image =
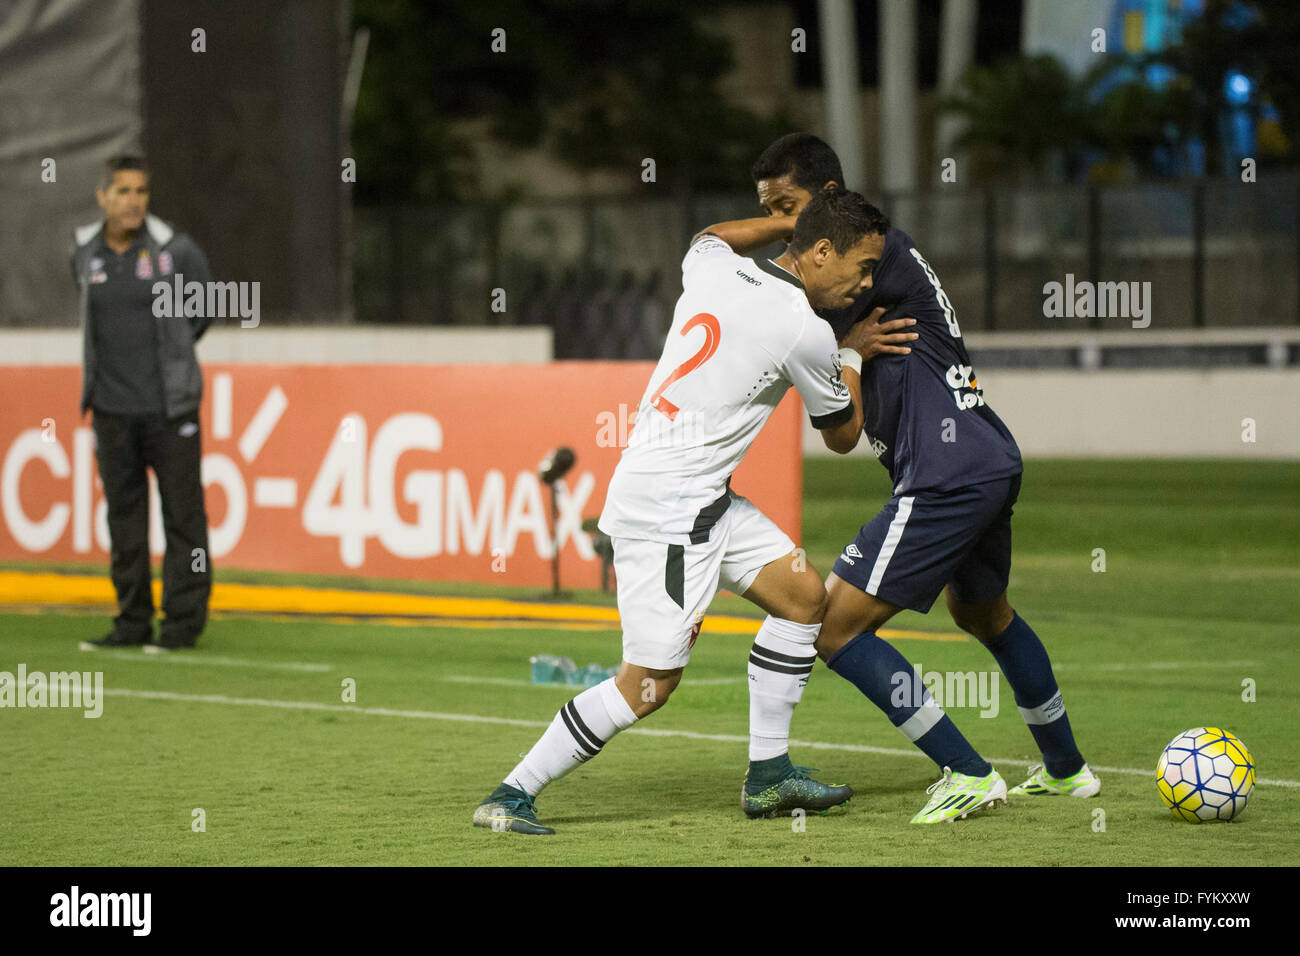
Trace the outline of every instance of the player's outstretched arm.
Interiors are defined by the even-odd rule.
[[[795,225],[796,216],[778,216],[776,217],[759,217],[718,223],[708,227],[693,237],[692,243],[707,234],[716,236],[729,245],[735,253],[742,255],[777,241],[789,241]]]
[[[849,392],[852,401],[853,411],[851,417],[835,426],[819,430],[824,442],[829,449],[838,454],[847,454],[855,448],[861,435],[864,421],[859,370],[846,363],[841,371],[842,379]]]

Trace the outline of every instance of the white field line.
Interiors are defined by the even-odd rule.
[[[196,655],[185,650],[171,653],[148,654],[139,649],[117,649],[109,650],[97,648],[92,653],[116,660],[135,662],[202,665],[209,664],[220,667],[282,670],[317,673],[330,671],[334,669],[331,665],[317,663],[285,661],[264,661],[216,656],[204,654]]]
[[[1182,661],[1148,661],[1136,663],[1080,664],[1053,664],[1053,670],[1097,671],[1119,672],[1145,670],[1171,670],[1188,669],[1257,667],[1262,666],[1259,661],[1245,660],[1184,660]]]
[[[506,686],[583,689],[584,685],[553,682],[541,683],[520,679],[484,677],[465,675],[446,675],[435,678],[444,682]],[[713,678],[697,679],[683,678],[683,685],[698,685],[711,686],[746,683],[746,678]]]
[[[284,661],[264,661],[207,655],[193,655],[182,652],[171,654],[145,654],[137,650],[112,650],[96,649],[95,653],[101,654],[120,660],[177,664],[208,664],[221,667],[281,670],[318,673],[333,670],[331,665],[316,663]],[[1257,667],[1262,665],[1256,661],[1222,661],[1152,661],[1133,664],[1054,665],[1054,671],[1111,671]],[[446,682],[505,686],[576,687],[581,686],[555,683],[537,684],[529,680],[483,677],[468,675],[448,675],[438,678]],[[700,686],[716,686],[747,683],[744,677],[692,678],[685,676],[684,683]]]
[[[105,688],[103,693],[108,696],[196,703],[204,703],[325,712],[343,712],[365,715],[544,728],[549,726],[550,721],[536,721],[477,715],[355,706],[304,701],[287,701],[253,698],[239,698],[222,695],[200,695],[171,692]],[[894,756],[925,757],[917,749],[886,748],[861,745],[791,740],[790,746]],[[632,728],[624,733],[632,734],[742,744],[750,742],[748,736],[698,733],[689,731],[645,728]],[[1154,765],[1147,769],[1107,767],[1098,765],[1091,768],[1096,771],[1154,778]],[[1257,783],[1264,785],[1300,788],[1300,781],[1257,778]],[[1040,762],[1009,758],[986,758],[992,763],[1027,767]]]
[[[1157,661],[1137,664],[1057,665],[1053,670],[1090,671],[1164,670],[1211,668],[1236,668],[1261,666],[1255,661],[1175,661],[1169,662]],[[446,675],[436,678],[442,681],[456,683],[504,686],[562,688],[576,688],[584,685],[556,683],[538,683],[527,680],[466,675]],[[683,685],[713,686],[747,684],[746,677],[726,677],[694,679],[684,675]]]

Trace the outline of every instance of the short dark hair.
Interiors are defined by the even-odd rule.
[[[793,184],[815,194],[831,181],[845,187],[843,171],[837,155],[829,145],[815,135],[800,132],[783,136],[767,147],[751,167],[751,175],[754,182],[789,175]]]
[[[100,180],[99,187],[105,191],[112,186],[114,175],[117,171],[137,170],[149,175],[148,164],[143,156],[130,154],[125,154],[111,157],[105,164]]]
[[[843,255],[870,233],[884,235],[891,228],[888,218],[860,194],[840,188],[815,191],[812,199],[801,212],[795,224],[790,250],[798,255],[823,238],[828,239],[837,253]]]

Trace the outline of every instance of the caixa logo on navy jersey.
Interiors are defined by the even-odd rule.
[[[952,389],[957,408],[962,409],[985,405],[982,390],[978,385],[977,377],[972,376],[973,367],[966,365],[951,365],[945,373],[946,382]]]

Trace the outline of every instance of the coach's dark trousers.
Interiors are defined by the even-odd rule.
[[[152,633],[153,608],[148,540],[148,488],[146,466],[153,469],[159,489],[165,540],[162,607],[165,617],[160,634],[161,643],[188,643],[198,638],[206,623],[211,582],[207,519],[200,476],[201,450],[197,411],[170,420],[162,415],[118,415],[95,411],[93,415],[97,462],[107,504],[111,551],[111,576],[117,594],[119,614],[114,621],[114,630],[125,638],[149,638]]]

